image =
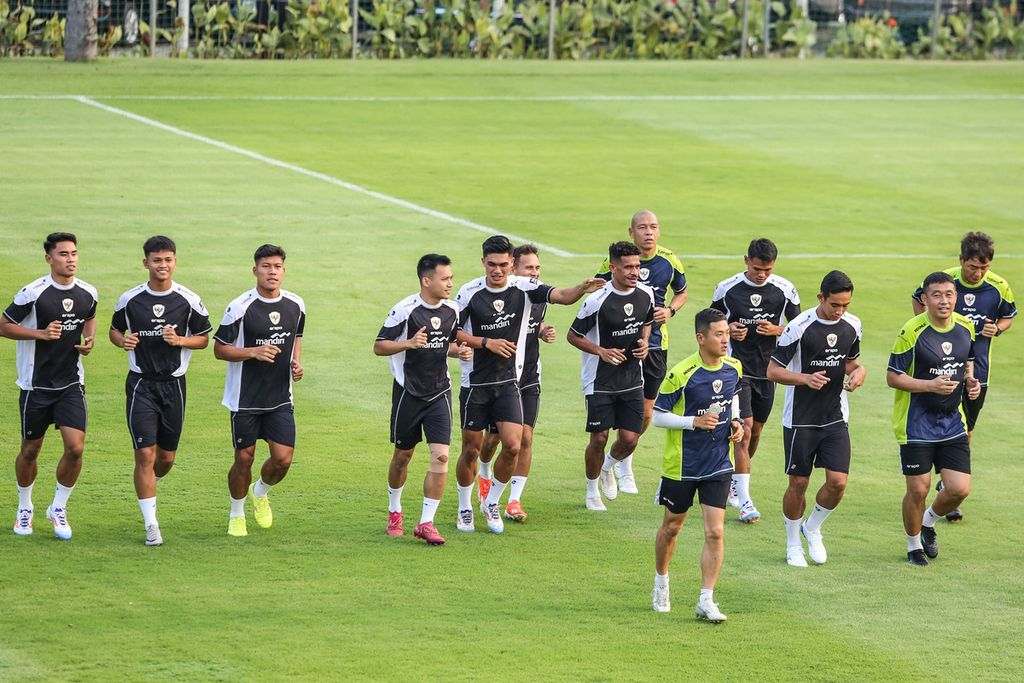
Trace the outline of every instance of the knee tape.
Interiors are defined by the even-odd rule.
[[[434,473],[444,474],[448,472],[449,446],[440,444],[430,444],[430,461],[428,471]]]

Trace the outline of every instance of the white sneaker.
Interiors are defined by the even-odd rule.
[[[711,600],[701,600],[696,604],[695,613],[698,618],[702,618],[713,623],[721,623],[727,620],[727,616],[719,609],[718,605]]]
[[[145,545],[150,546],[158,546],[163,544],[163,539],[158,524],[151,524],[146,527],[146,534]]]
[[[601,469],[599,476],[599,480],[602,492],[608,500],[613,500],[617,497],[618,491],[618,487],[614,472],[611,470],[607,470]]]
[[[607,509],[600,497],[586,497],[586,509],[593,511],[607,511]]]
[[[791,546],[787,547],[787,562],[790,566],[806,568],[808,565],[804,553],[802,545],[798,546]]]
[[[629,458],[620,461],[616,461],[613,467],[613,473],[618,479],[618,491],[625,494],[637,494],[639,493],[629,459]]]
[[[13,527],[14,533],[18,535],[31,535],[33,532],[33,520],[34,510],[31,508],[19,508],[16,515],[16,520]]]
[[[729,493],[727,499],[728,505],[738,508],[740,507],[740,503],[736,486],[736,481],[732,480],[730,483]]]
[[[808,545],[808,553],[813,561],[817,564],[824,564],[827,560],[827,552],[823,544],[822,535],[820,529],[811,531],[807,529],[803,522],[800,528],[802,534],[807,541]]]
[[[659,588],[656,584],[652,592],[652,607],[654,611],[664,613],[669,612],[671,609],[669,587]]]
[[[486,506],[486,517],[488,529],[493,533],[500,534],[504,532],[504,522],[501,515],[500,506],[498,503],[493,503]]]
[[[756,522],[760,520],[761,516],[759,512],[753,504],[752,501],[749,501],[741,507],[739,517],[740,521],[748,524]]]
[[[459,510],[457,518],[457,530],[463,532],[475,532],[473,509],[465,509],[463,510]]]
[[[48,519],[52,522],[56,537],[62,540],[70,540],[72,537],[72,530],[67,520],[65,508],[53,508],[52,506],[47,508],[46,515]]]

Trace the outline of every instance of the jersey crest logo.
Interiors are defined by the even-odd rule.
[[[763,297],[759,294],[750,294],[750,301],[752,306],[756,307],[760,306]]]
[[[977,297],[973,294],[969,293],[964,295],[964,301],[967,306],[973,306]]]
[[[440,317],[434,317],[430,318],[430,323],[434,330],[439,330],[441,323]]]
[[[712,387],[715,393],[721,392],[723,385],[722,380],[714,380],[712,383]]]
[[[942,343],[941,346],[943,353],[947,355],[951,354],[953,347],[952,343],[947,341]]]
[[[62,299],[62,306],[66,312],[70,312],[74,305],[74,300],[69,298]]]
[[[498,299],[493,302],[494,309],[499,313],[502,313],[504,308],[505,303],[504,300]]]
[[[162,317],[165,311],[165,306],[162,304],[154,304],[152,307],[153,314],[158,318]]]
[[[280,321],[281,317],[280,312],[276,311],[269,312],[269,317],[273,325],[278,325]]]
[[[829,347],[835,347],[838,341],[838,337],[835,333],[831,333],[827,335],[826,340]]]
[[[624,305],[624,311],[627,317],[628,316],[632,316],[634,310],[634,306],[632,303],[628,303]]]
[[[649,278],[650,274],[650,270],[647,268],[641,268],[639,272],[639,279],[646,282]]]

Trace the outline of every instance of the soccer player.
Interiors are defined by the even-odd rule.
[[[499,500],[514,471],[522,441],[523,409],[518,382],[525,363],[526,341],[531,315],[531,304],[544,302],[568,305],[604,285],[603,279],[591,278],[571,288],[554,288],[531,279],[510,277],[513,264],[513,246],[506,236],[496,235],[484,241],[482,259],[485,275],[466,284],[459,290],[456,299],[460,312],[460,326],[457,339],[474,350],[472,360],[462,360],[460,407],[463,447],[456,469],[459,494],[458,531],[474,531],[472,496],[477,461],[483,441],[483,432],[491,424],[495,424],[503,447],[494,463],[490,491],[481,506],[490,531],[501,534],[504,529]]]
[[[651,288],[639,282],[641,263],[640,249],[634,244],[622,241],[609,246],[611,280],[585,300],[568,333],[567,342],[583,352],[582,381],[587,410],[586,430],[591,435],[585,453],[586,489],[585,505],[588,510],[606,511],[598,484],[609,501],[617,497],[616,479],[612,469],[615,464],[631,456],[643,431],[645,386],[643,365],[649,351],[649,340],[654,319],[655,298]],[[616,440],[606,452],[610,429],[618,430]]]
[[[963,502],[970,490],[970,448],[961,392],[973,400],[981,394],[981,382],[974,377],[975,322],[955,312],[958,295],[953,275],[938,271],[924,278],[921,299],[927,311],[909,320],[900,331],[890,356],[887,378],[888,385],[896,390],[893,421],[907,487],[902,507],[909,563],[927,567],[929,558],[937,558],[938,550],[934,523]],[[933,466],[945,484],[927,511],[925,505]]]
[[[776,245],[770,239],[761,238],[751,241],[744,259],[746,270],[717,284],[711,306],[725,314],[730,328],[730,355],[739,359],[743,366],[743,375],[740,381],[740,409],[745,428],[743,440],[735,447],[735,472],[732,476],[729,503],[739,508],[739,517],[742,522],[751,523],[760,520],[760,515],[750,496],[750,475],[751,461],[758,448],[761,432],[771,413],[775,395],[775,384],[767,379],[766,371],[771,354],[776,348],[778,336],[783,333],[782,320],[791,321],[800,313],[800,303],[795,285],[773,272],[778,253]]]
[[[554,343],[557,330],[544,322],[547,309],[547,302],[531,303],[531,313],[520,383],[524,417],[523,436],[515,469],[509,483],[509,498],[504,514],[505,518],[518,522],[524,522],[528,516],[521,506],[521,498],[532,463],[532,451],[534,430],[538,416],[541,387],[541,364],[539,356],[539,342]],[[487,499],[491,476],[491,461],[500,441],[497,431],[489,427],[479,456],[480,468],[477,479],[478,494],[481,500]],[[516,247],[513,251],[513,275],[539,281],[541,268],[537,247],[530,243]]]
[[[786,385],[783,419],[786,472],[789,482],[783,501],[786,531],[787,563],[795,567],[807,567],[800,535],[807,540],[810,557],[818,565],[828,560],[821,533],[821,525],[840,503],[847,483],[851,455],[847,394],[863,385],[867,369],[858,362],[862,330],[860,320],[848,312],[854,286],[848,276],[839,271],[832,271],[823,278],[818,295],[818,306],[805,311],[788,323],[771,358],[768,369],[768,379]],[[825,482],[817,493],[814,509],[805,522],[806,492],[814,467],[825,468]]]
[[[395,447],[388,473],[389,516],[386,534],[396,538],[404,534],[401,498],[407,475],[407,469],[416,446],[425,436],[431,459],[423,485],[423,510],[413,534],[432,546],[446,542],[434,526],[434,518],[446,483],[452,426],[451,381],[446,361],[449,356],[472,360],[472,350],[455,342],[459,317],[458,306],[449,299],[453,286],[451,262],[447,256],[431,253],[419,258],[416,269],[420,284],[420,292],[407,297],[393,307],[376,338],[373,349],[377,356],[388,356],[393,377],[391,423],[391,441]]]
[[[697,616],[713,622],[724,622],[726,618],[712,598],[724,555],[724,517],[732,471],[731,452],[744,435],[738,395],[742,369],[741,362],[728,356],[730,326],[721,311],[709,308],[696,313],[695,327],[698,350],[673,368],[662,385],[655,407],[654,425],[667,430],[662,475],[656,499],[666,510],[656,538],[655,550],[656,572],[652,600],[653,610],[660,612],[670,612],[669,566],[676,542],[696,493],[701,505],[705,539],[701,559],[702,586],[696,608]]]
[[[970,232],[961,240],[960,266],[946,270],[954,279],[957,292],[956,312],[970,319],[975,326],[975,376],[981,384],[981,390],[977,397],[971,398],[968,392],[964,392],[964,410],[969,441],[984,404],[991,373],[991,347],[994,339],[1009,329],[1018,311],[1008,282],[989,270],[994,256],[994,243],[991,237],[981,232]],[[918,287],[913,296],[913,306],[915,314],[924,313],[923,287]],[[946,515],[947,521],[953,523],[961,521],[964,515],[957,506]],[[944,483],[940,480],[940,490]]]
[[[198,295],[173,280],[176,263],[176,245],[169,237],[155,236],[145,241],[143,265],[149,273],[148,281],[122,294],[115,307],[109,332],[110,342],[127,352],[129,371],[126,381],[126,408],[127,422],[135,453],[134,483],[146,531],[146,546],[159,546],[163,541],[156,514],[157,482],[168,474],[173,465],[181,434],[185,414],[186,392],[185,377],[192,351],[206,348],[211,327],[207,311]]]
[[[60,432],[65,447],[56,469],[56,493],[46,513],[58,538],[68,541],[73,535],[67,519],[67,504],[81,470],[87,421],[82,358],[91,352],[94,343],[98,297],[96,289],[76,277],[78,262],[77,239],[72,233],[56,232],[47,236],[43,244],[45,258],[51,273],[21,288],[0,319],[0,336],[16,340],[17,383],[21,390],[19,404],[23,438],[15,464],[19,502],[13,529],[17,535],[30,535],[33,530],[32,488],[37,475],[39,454],[48,428],[53,424]]]
[[[655,299],[654,324],[651,333],[648,356],[643,363],[644,383],[644,412],[641,434],[646,430],[652,419],[654,403],[661,383],[666,374],[668,346],[668,322],[686,302],[688,294],[686,290],[687,284],[682,263],[672,251],[659,245],[660,227],[657,217],[651,211],[643,210],[633,215],[628,233],[633,242],[641,251],[639,282],[653,290]],[[632,468],[632,455],[615,464],[614,474],[618,479],[618,490],[624,493],[637,494],[638,490]],[[610,262],[607,258],[602,265],[598,276],[606,280],[611,280]],[[673,291],[672,299],[666,304],[668,289]]]
[[[273,517],[268,494],[285,477],[292,462],[296,438],[292,384],[302,379],[301,351],[306,313],[303,298],[281,288],[284,281],[286,252],[279,246],[265,243],[255,250],[253,271],[257,286],[230,302],[215,334],[214,356],[228,362],[222,405],[231,410],[231,422],[234,462],[228,473],[230,504],[228,534],[237,537],[247,536],[245,505],[247,495],[252,495],[255,521],[263,528],[271,528]],[[262,465],[259,481],[251,485],[257,440],[264,440],[268,444],[269,456]]]

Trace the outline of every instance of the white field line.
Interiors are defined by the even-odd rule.
[[[356,184],[211,138],[169,125],[156,120],[98,102],[87,96],[76,96],[70,99],[124,118],[269,165],[303,175],[356,193],[361,194],[437,219],[465,227],[487,235],[498,234],[500,230],[410,202],[406,200],[365,188]],[[949,255],[909,254],[876,254],[864,253],[842,254],[814,253],[785,253],[786,259],[932,259],[949,258]],[[532,242],[544,251],[566,258],[603,258],[605,253],[576,253],[505,232],[513,242]],[[739,254],[685,254],[685,259],[698,260],[732,260],[741,258]],[[999,254],[1000,258],[1024,258],[1024,255],[1010,254]]]
[[[901,101],[911,102],[920,101],[1024,101],[1024,94],[1002,93],[902,95],[898,94],[837,94],[715,95],[711,94],[703,95],[564,95],[542,96],[516,95],[476,96],[472,95],[432,96],[362,96],[358,95],[318,96],[286,95],[50,95],[0,95],[0,100],[72,100],[80,98],[127,101],[234,101],[291,102],[545,102],[800,102],[854,102],[859,101],[878,102]]]

